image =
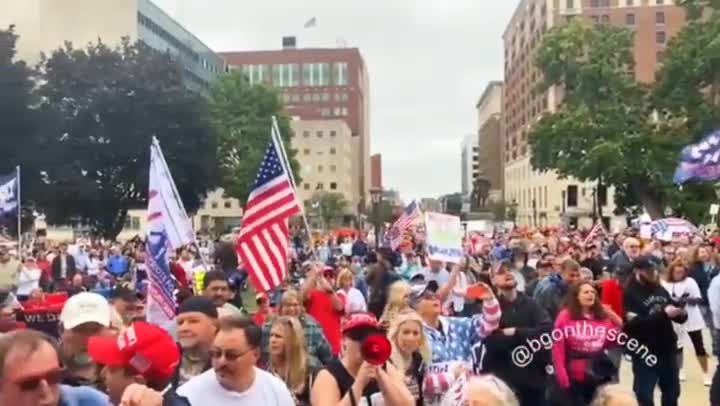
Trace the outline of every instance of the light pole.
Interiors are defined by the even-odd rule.
[[[377,251],[380,245],[379,239],[380,229],[380,224],[381,222],[379,210],[380,210],[380,204],[382,200],[382,188],[372,188],[370,191],[372,204],[373,208],[373,221],[375,240],[375,247]]]

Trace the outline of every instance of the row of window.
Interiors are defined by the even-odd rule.
[[[329,149],[329,154],[332,155],[336,155],[337,152],[335,147]],[[311,150],[309,148],[305,148],[303,151],[303,155],[309,155],[311,154]],[[318,151],[318,155],[322,155],[322,151]]]
[[[324,134],[326,134],[322,131],[320,130],[315,132],[316,137],[319,138],[323,138]],[[303,131],[302,135],[304,139],[305,138],[309,138],[312,132],[308,131]],[[327,133],[331,137],[336,137],[338,133],[334,130],[332,130]],[[295,136],[294,132],[291,136]]]
[[[590,0],[590,8],[606,8],[611,6],[610,0]],[[582,0],[566,0],[566,8],[570,9],[574,9],[576,4],[580,4]],[[636,0],[625,0],[625,6],[631,7],[637,5],[641,5],[642,0],[638,0],[636,5]],[[654,0],[654,5],[665,5],[665,0]]]
[[[591,18],[595,24],[601,23],[608,24],[610,21],[610,17],[606,14],[601,15],[595,15],[591,16]],[[660,11],[655,13],[655,23],[659,25],[664,25],[666,22],[665,13]],[[632,26],[636,24],[636,17],[634,13],[627,13],[625,16],[625,21],[626,25]]]
[[[232,208],[232,201],[229,200],[225,200],[223,203],[224,208],[228,209]],[[214,201],[210,203],[210,207],[213,209],[218,209],[219,205],[220,204],[216,201]]]
[[[263,64],[245,65],[242,66],[242,70],[251,84],[270,83],[277,87],[296,87],[301,85],[310,87],[327,86],[349,86],[348,65],[346,62],[331,63],[282,64],[270,65]]]
[[[522,209],[548,209],[548,189],[545,185],[544,187],[536,187],[528,189],[516,190],[510,194],[510,200],[518,204],[518,207]],[[578,185],[568,185],[566,190],[563,194],[566,208],[574,208],[578,207],[579,195],[579,189]],[[607,189],[605,186],[597,187],[597,201],[600,206],[608,206],[608,199]],[[594,192],[594,188],[582,188],[582,197],[591,197]]]
[[[348,109],[345,107],[335,107],[333,108],[324,108],[320,109],[320,115],[323,117],[347,117],[348,115]]]
[[[315,191],[320,191],[325,190],[324,185],[322,182],[318,182],[315,186]],[[337,190],[339,185],[335,182],[330,182],[329,185],[329,190]],[[303,184],[303,189],[306,190],[311,190],[311,186],[308,182]]]
[[[348,93],[336,93],[332,95],[329,93],[316,93],[294,94],[290,94],[286,93],[282,95],[283,101],[286,103],[297,103],[302,101],[305,102],[329,102],[333,100],[337,102],[348,101],[349,97]]]

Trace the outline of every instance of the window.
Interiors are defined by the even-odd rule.
[[[656,24],[665,24],[665,16],[664,12],[656,12],[655,16],[655,20]]]
[[[567,206],[570,207],[577,207],[578,203],[578,186],[576,185],[569,185],[567,188]]]
[[[328,86],[330,83],[330,69],[328,63],[313,63],[309,64],[303,64],[303,84],[306,86]]]
[[[284,95],[282,97],[284,102],[287,103],[291,101],[291,99],[290,95],[286,94],[282,94]]]
[[[574,0],[566,0],[566,8],[570,9],[574,9]]]
[[[609,15],[602,15],[600,21],[604,24],[608,24],[610,22]]]
[[[337,190],[337,183],[335,182],[331,182],[330,185],[330,189],[333,190]]]
[[[330,95],[327,93],[322,93],[321,96],[321,100],[324,102],[326,102],[330,100]]]
[[[306,155],[310,155],[310,149],[306,148],[303,150],[303,154]]]
[[[303,184],[303,189],[306,190],[310,190],[310,184],[306,183]]]
[[[336,148],[332,147],[331,149],[330,147],[330,153],[331,155],[335,155],[336,153]]]
[[[664,0],[656,0],[655,3],[655,4],[659,5],[663,5],[664,4]]]
[[[656,62],[658,63],[662,63],[664,60],[664,51],[661,50],[656,52]]]
[[[315,190],[323,190],[324,188],[324,186],[322,182],[318,182],[316,185]]]
[[[342,97],[340,93],[336,93],[335,95],[334,93],[334,99],[337,103],[338,102],[342,100]]]
[[[596,8],[599,7],[599,0],[591,0],[590,5],[590,7]]]
[[[243,65],[243,72],[247,78],[251,85],[258,84],[262,83],[270,79],[269,66],[267,65]]]
[[[341,110],[339,107],[335,107],[333,110],[333,115],[336,116],[340,116]]]
[[[291,98],[293,102],[300,102],[301,98],[299,94],[293,94]]]
[[[656,33],[656,43],[661,44],[665,44],[667,39],[666,37],[666,33],[663,31],[659,31],[657,32]]]
[[[342,101],[348,101],[349,99],[349,97],[347,93],[342,93]]]
[[[629,25],[635,25],[635,14],[631,13],[627,13],[629,14],[626,14],[626,24]]]
[[[629,6],[634,6],[634,0],[626,0],[626,5]]]
[[[320,115],[323,117],[329,117],[331,112],[329,108],[322,108],[320,111]]]
[[[306,102],[310,102],[311,100],[311,96],[312,98],[311,94],[304,94],[303,99]]]
[[[318,131],[317,130],[316,135],[318,138],[322,138],[323,137],[323,133],[322,131]]]
[[[305,138],[309,138],[310,136],[310,132],[308,131],[303,131],[303,137]]]
[[[337,168],[336,165],[330,165],[330,171],[332,172],[336,172]]]
[[[336,131],[332,130],[331,132],[330,130],[330,137],[336,137],[337,134]]]
[[[273,84],[278,87],[293,87],[298,85],[299,79],[299,65],[295,64],[282,64],[278,65],[273,65],[272,68]]]
[[[212,202],[211,204],[211,208],[213,209],[217,209],[218,207],[218,202]]]
[[[324,167],[322,166],[324,165],[319,165],[317,169],[319,173],[320,172],[323,172]]]
[[[228,209],[232,207],[232,202],[230,201],[225,201],[224,203],[224,207]]]
[[[132,229],[137,230],[141,229],[140,228],[140,218],[135,216],[133,216],[132,219]]]
[[[334,84],[338,86],[346,86],[349,84],[348,79],[348,64],[344,62],[334,63]]]
[[[343,116],[347,116],[348,114],[348,109],[344,107],[342,108],[341,109],[341,115]]]
[[[313,93],[312,96],[312,101],[315,102],[319,102],[320,100],[320,94],[316,93]]]

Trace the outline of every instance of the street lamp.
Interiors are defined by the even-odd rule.
[[[380,225],[381,222],[379,210],[380,210],[380,204],[382,201],[382,188],[371,188],[370,192],[371,196],[371,200],[373,208],[373,222],[375,238],[375,247],[377,251],[380,245],[379,239]]]

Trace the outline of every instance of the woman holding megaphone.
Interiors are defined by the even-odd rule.
[[[333,360],[322,370],[318,374],[311,391],[311,405],[318,406],[414,406],[414,400],[397,369],[388,361],[392,350],[391,345],[374,314],[362,312],[349,314],[342,323],[342,355],[340,359]]]

